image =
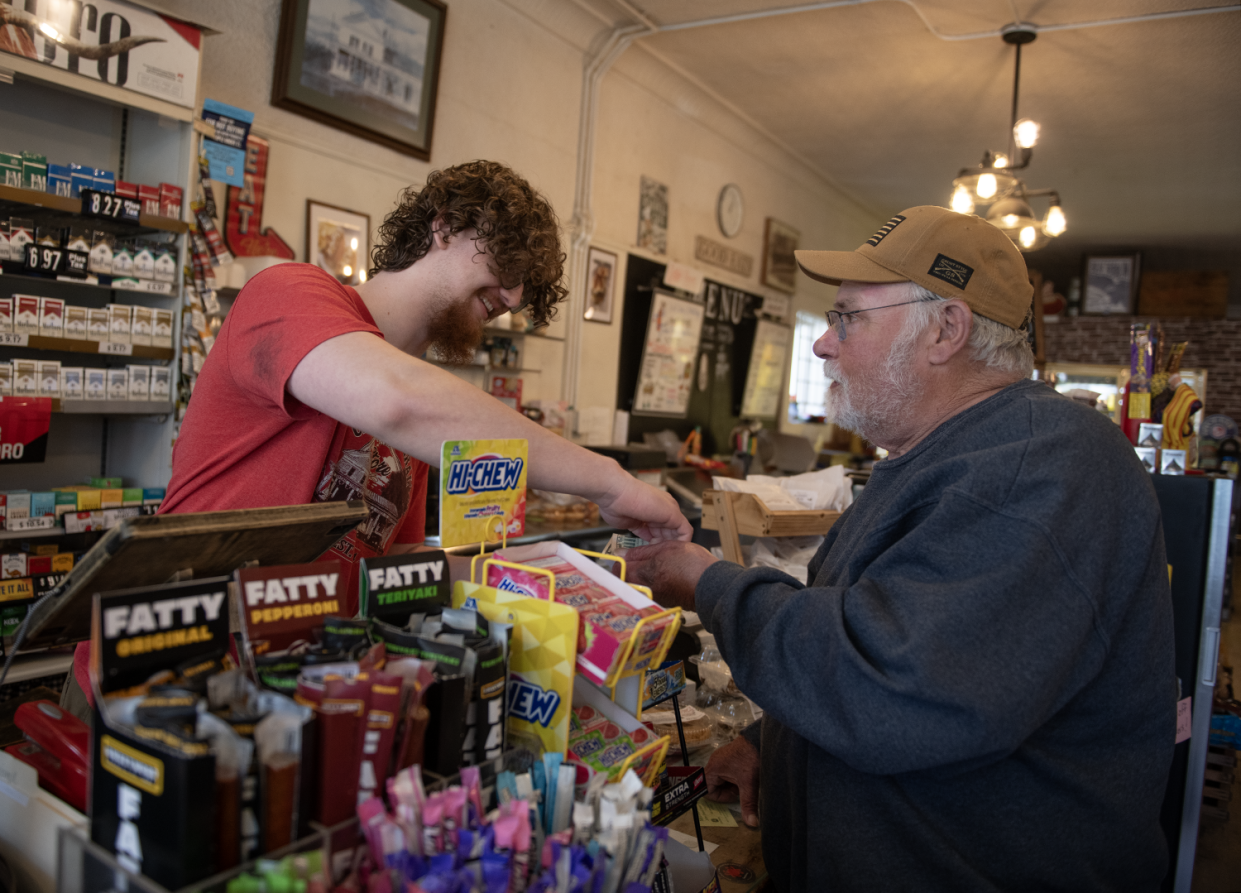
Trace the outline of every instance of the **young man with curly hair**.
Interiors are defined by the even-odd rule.
[[[433,172],[421,190],[407,189],[380,228],[368,280],[351,288],[312,264],[281,264],[256,275],[238,295],[198,380],[173,456],[173,473],[162,511],[204,511],[363,498],[371,517],[335,547],[333,554],[353,567],[349,599],[356,599],[356,564],[363,557],[408,550],[423,539],[428,463],[437,465],[443,440],[520,437],[529,441],[529,485],[584,496],[599,504],[605,521],[651,539],[688,538],[689,526],[668,494],[638,482],[612,462],[556,436],[443,369],[417,358],[433,345],[446,359],[468,360],[482,340],[486,322],[525,307],[539,324],[549,321],[566,293],[557,219],[547,200],[511,169],[495,162],[477,161]]]

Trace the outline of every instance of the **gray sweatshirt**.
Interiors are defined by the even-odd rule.
[[[809,567],[809,587],[775,570],[719,562],[706,571],[696,589],[697,609],[744,692],[762,707],[760,814],[765,862],[777,891],[1156,891],[1168,861],[1158,817],[1174,745],[1176,692],[1172,614],[1159,505],[1147,474],[1116,425],[1037,382],[1021,381],[952,418],[906,455],[879,462],[859,498],[834,526]]]

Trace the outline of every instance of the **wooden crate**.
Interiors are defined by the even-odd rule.
[[[1225,318],[1228,296],[1228,274],[1224,271],[1165,271],[1157,272],[1143,271],[1138,301],[1138,314],[1169,317]]]

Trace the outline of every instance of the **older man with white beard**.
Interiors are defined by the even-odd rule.
[[[895,216],[856,252],[800,251],[796,258],[807,276],[841,286],[815,353],[824,359],[830,419],[887,450],[860,496],[835,525],[809,567],[809,586],[770,568],[741,568],[688,543],[665,543],[630,551],[630,574],[664,601],[696,609],[717,642],[740,688],[765,710],[764,721],[712,755],[706,774],[713,797],[739,796],[746,823],[761,823],[765,862],[776,890],[1158,890],[1168,860],[1158,817],[1175,738],[1175,682],[1170,598],[1159,508],[1152,486],[1126,439],[1107,419],[1028,379],[1033,361],[1023,332],[1033,297],[1024,262],[1013,243],[987,221],[935,207],[916,207]]]

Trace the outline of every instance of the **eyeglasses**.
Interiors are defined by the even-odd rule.
[[[511,284],[505,281],[506,277],[502,274],[500,278],[501,287],[506,290],[512,290],[522,286],[529,288],[529,283],[525,281],[524,274],[519,277],[510,277],[518,280]],[[509,310],[510,314],[516,314],[522,311],[532,303],[533,299],[533,294],[527,291],[523,291],[523,299],[521,303]]]
[[[856,316],[861,313],[924,302],[925,298],[916,300],[851,311],[842,312],[831,310],[825,312],[828,325],[836,332],[839,341],[843,342],[847,338],[846,325],[846,318]]]

